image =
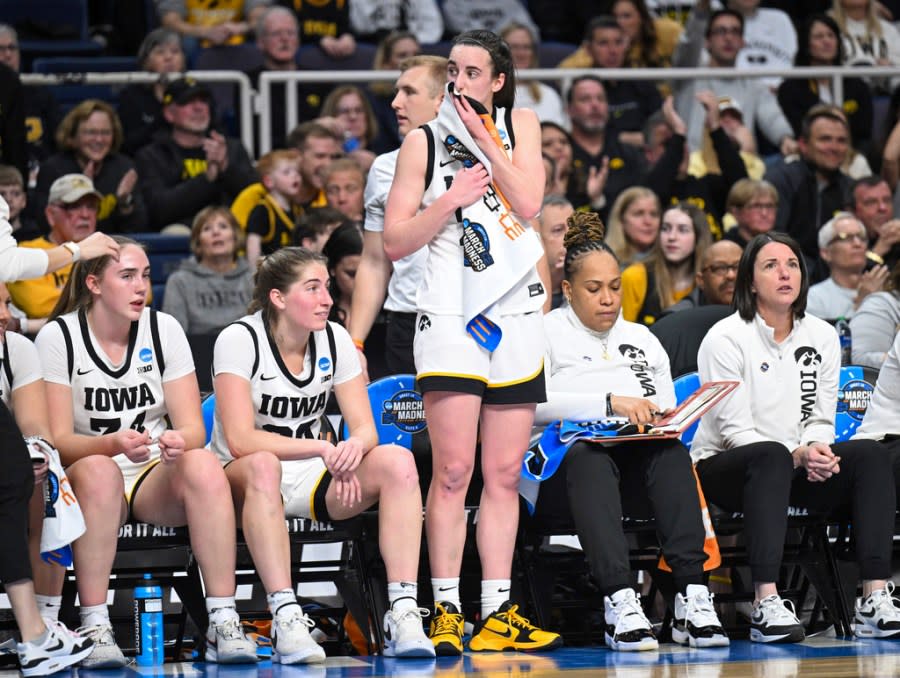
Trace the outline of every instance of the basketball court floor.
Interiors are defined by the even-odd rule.
[[[734,640],[728,649],[694,650],[671,644],[661,644],[659,652],[631,653],[611,652],[602,647],[568,648],[545,654],[493,653],[467,653],[461,658],[440,658],[436,660],[402,660],[377,657],[329,657],[323,666],[282,666],[266,660],[255,666],[221,666],[197,662],[168,663],[160,667],[131,667],[112,671],[73,671],[54,674],[63,678],[135,678],[141,676],[157,676],[193,678],[341,678],[397,676],[449,678],[458,676],[477,675],[504,678],[540,678],[552,676],[567,678],[607,677],[626,678],[789,678],[798,677],[835,678],[865,676],[900,676],[900,641],[859,641],[828,637],[823,634],[795,646],[766,645]],[[18,671],[0,671],[0,678],[14,678]]]

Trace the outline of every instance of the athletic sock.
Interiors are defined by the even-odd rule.
[[[433,592],[433,597],[435,602],[446,602],[454,604],[457,610],[461,611],[459,586],[460,578],[458,577],[450,578],[432,578],[431,581]]]
[[[417,597],[417,582],[388,582],[388,596],[391,609],[397,611],[401,611],[413,608],[418,606]]]
[[[481,589],[481,619],[486,620],[488,616],[498,609],[505,602],[509,599],[511,584],[511,579],[495,579],[493,580],[482,580]]]

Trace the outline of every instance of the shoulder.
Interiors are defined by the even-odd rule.
[[[622,279],[623,283],[635,284],[642,281],[646,282],[648,274],[647,271],[647,267],[641,262],[630,264],[622,273]]]

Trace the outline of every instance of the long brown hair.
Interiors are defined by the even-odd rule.
[[[690,255],[692,266],[692,280],[694,280],[697,272],[699,272],[705,251],[712,242],[706,214],[694,204],[686,202],[680,202],[663,210],[661,217],[661,223],[668,211],[677,210],[686,214],[691,220],[695,237],[694,252]],[[655,280],[655,290],[662,309],[666,309],[675,303],[675,291],[671,267],[662,252],[661,240],[662,226],[660,232],[648,258],[644,263],[648,271],[652,270]]]
[[[104,255],[90,260],[78,261],[73,265],[69,276],[59,298],[48,319],[51,320],[70,312],[83,309],[88,310],[93,306],[93,296],[86,283],[86,278],[91,275],[100,277],[105,270],[113,260],[112,255]],[[144,245],[132,239],[121,235],[112,235],[113,240],[123,248],[127,245],[134,245],[144,250]]]

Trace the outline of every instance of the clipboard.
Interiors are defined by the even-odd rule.
[[[740,382],[736,381],[716,381],[705,383],[656,424],[651,426],[630,424],[627,419],[619,417],[604,420],[602,434],[590,437],[579,437],[583,440],[591,440],[605,443],[652,439],[656,440],[674,438],[678,437],[704,414],[736,389]]]

